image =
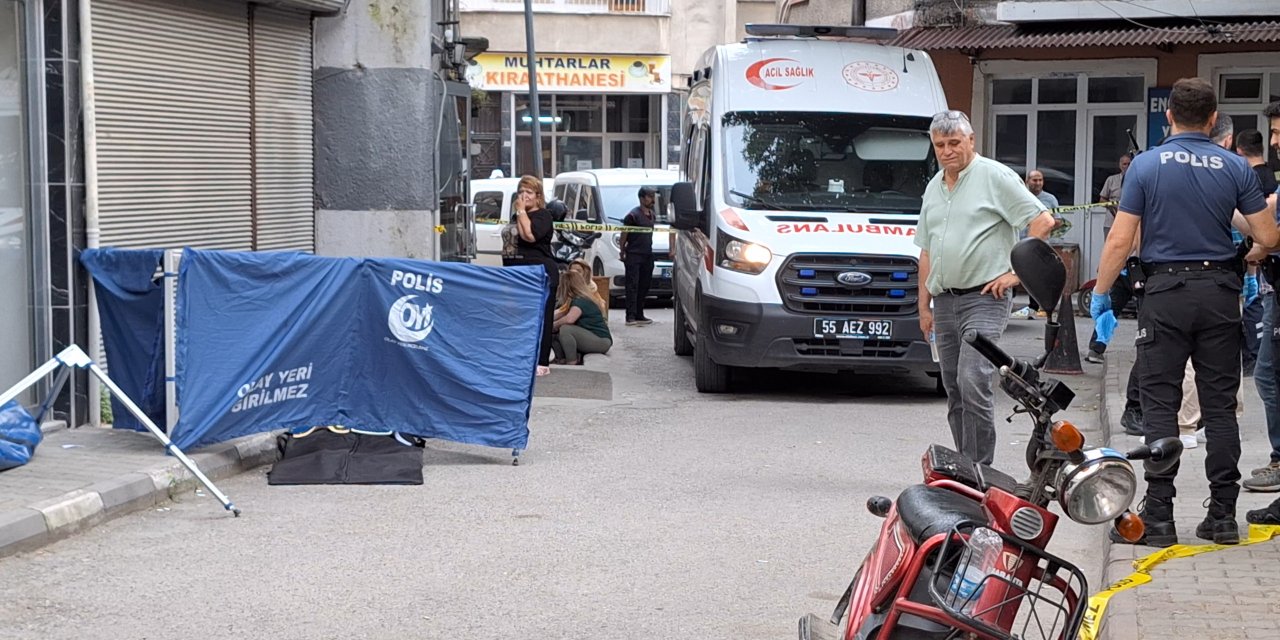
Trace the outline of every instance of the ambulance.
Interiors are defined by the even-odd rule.
[[[819,27],[788,25],[749,25],[744,42],[716,46],[704,54],[692,76],[682,135],[681,181],[672,186],[672,225],[677,228],[674,265],[674,351],[694,359],[696,389],[710,394],[729,391],[734,369],[751,368],[882,374],[926,373],[937,377],[937,362],[918,322],[918,249],[913,243],[924,189],[938,170],[928,131],[932,115],[948,107],[933,61],[924,52],[889,46],[894,30],[859,27]]]

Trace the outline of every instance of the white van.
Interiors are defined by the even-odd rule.
[[[667,216],[671,187],[680,177],[676,171],[652,169],[625,169],[619,168],[565,172],[555,177],[555,197],[565,202],[569,209],[569,218],[580,221],[619,225],[628,213],[639,204],[638,193],[641,187],[647,186],[656,189],[654,251],[656,260],[649,297],[668,298],[672,295],[672,261],[668,258],[670,238]],[[622,298],[625,293],[625,269],[620,257],[620,232],[606,232],[593,245],[591,259],[593,275],[609,277],[611,298]]]
[[[503,226],[509,221],[512,202],[520,179],[519,177],[503,178],[475,179],[470,182],[471,202],[475,209],[476,257],[472,264],[491,266],[502,266],[502,242],[500,233]],[[553,199],[554,179],[548,178],[543,180],[545,197],[549,200]]]
[[[683,132],[682,182],[673,185],[672,204],[676,226],[674,351],[695,357],[696,388],[704,393],[728,391],[733,367],[878,373],[938,372],[928,343],[919,328],[917,306],[918,249],[913,243],[923,191],[938,169],[928,131],[932,115],[947,108],[943,89],[930,58],[924,52],[881,45],[893,30],[785,25],[749,25],[745,42],[717,46],[703,56],[693,74]]]

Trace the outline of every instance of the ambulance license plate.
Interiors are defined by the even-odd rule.
[[[888,340],[893,338],[893,320],[871,320],[840,318],[814,318],[814,338],[839,338],[869,340]]]

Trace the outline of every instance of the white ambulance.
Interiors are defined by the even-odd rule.
[[[681,181],[673,186],[671,199],[676,229],[674,350],[695,358],[696,386],[700,392],[727,392],[734,367],[875,373],[938,372],[929,345],[917,322],[918,249],[913,243],[923,190],[938,170],[928,132],[931,116],[948,106],[931,58],[922,52],[883,45],[894,31],[854,27],[805,27],[793,25],[748,25],[746,41],[714,47],[704,55],[693,73],[684,124]]]

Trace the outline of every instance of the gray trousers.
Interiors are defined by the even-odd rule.
[[[1011,312],[1012,298],[1010,293],[1000,300],[977,292],[959,296],[944,293],[934,298],[935,338],[939,355],[942,382],[947,394],[948,410],[947,418],[957,450],[975,461],[991,464],[994,458],[996,437],[994,422],[994,382],[995,366],[973,348],[962,341],[962,334],[972,328],[994,342],[998,342],[1007,324]]]
[[[571,324],[567,324],[560,327],[557,333],[553,334],[552,347],[558,359],[563,359],[572,364],[577,362],[583,354],[596,353],[607,353],[612,343],[610,339],[601,337],[582,327]]]

